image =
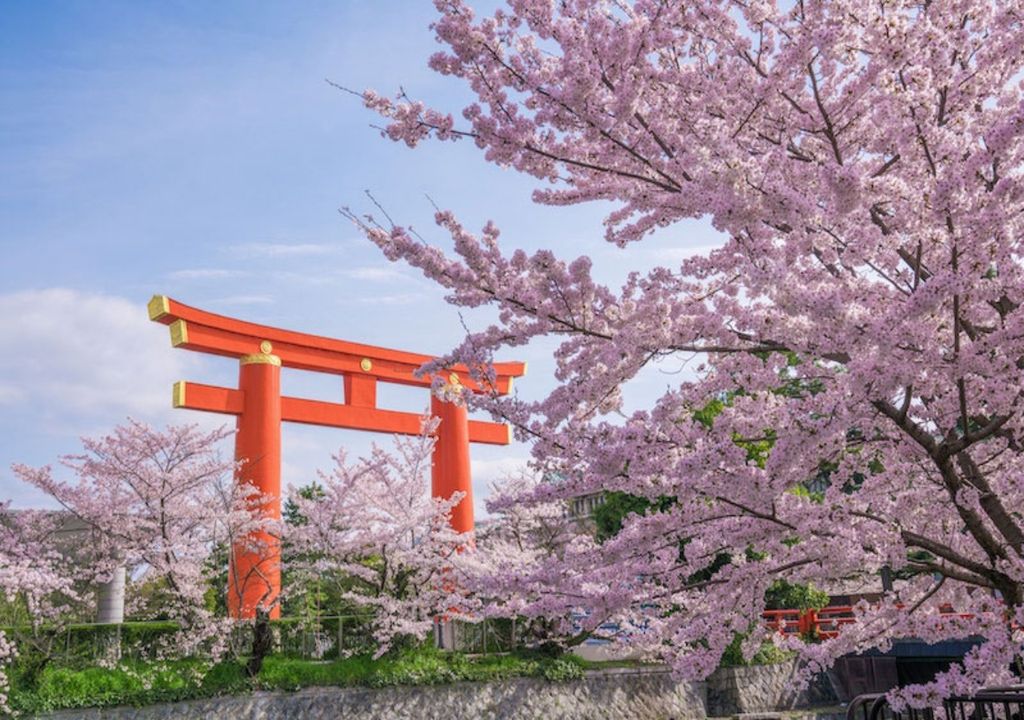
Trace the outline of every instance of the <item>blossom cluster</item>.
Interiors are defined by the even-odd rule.
[[[13,714],[13,711],[9,704],[9,699],[8,695],[10,688],[9,680],[6,669],[12,660],[16,659],[18,654],[15,645],[6,636],[1,630],[0,633],[0,715],[5,714]]]
[[[437,421],[426,422],[424,433],[416,438],[396,439],[394,453],[375,447],[368,457],[352,461],[339,451],[332,473],[323,473],[311,492],[292,487],[289,498],[299,520],[286,532],[291,554],[290,566],[297,577],[310,576],[338,583],[345,599],[371,615],[378,656],[388,651],[401,636],[422,638],[430,634],[435,622],[459,602],[459,589],[451,568],[456,554],[468,548],[472,539],[454,531],[448,522],[452,508],[464,498],[460,492],[447,499],[430,497],[428,479],[434,441],[430,433]]]

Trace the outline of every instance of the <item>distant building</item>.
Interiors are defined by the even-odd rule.
[[[604,504],[606,495],[602,492],[597,492],[577,496],[568,501],[568,518],[574,520],[588,522],[592,522],[594,513],[598,507]]]
[[[100,624],[122,623],[124,619],[126,580],[126,570],[124,566],[113,569],[110,581],[96,584],[96,612],[95,621]],[[47,515],[58,519],[59,523],[53,536],[54,547],[64,556],[74,559],[77,551],[90,546],[93,528],[77,517],[65,510],[46,511]]]

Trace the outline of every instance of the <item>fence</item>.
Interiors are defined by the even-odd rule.
[[[179,629],[176,623],[157,621],[114,624],[75,624],[49,631],[43,629],[33,632],[34,646],[49,648],[49,656],[67,665],[91,664],[103,660],[155,660],[174,638]],[[348,615],[304,618],[287,618],[271,621],[273,652],[304,659],[330,659],[373,651],[376,647],[371,630],[371,616]],[[240,655],[247,653],[252,641],[252,625],[239,624],[232,628],[229,643],[231,650]],[[8,628],[8,634],[17,637],[17,628]]]
[[[177,632],[179,626],[170,622],[131,622],[120,624],[75,624],[53,631],[53,636],[42,638],[51,649],[51,656],[63,664],[86,665],[101,660],[121,659],[134,660],[155,660]],[[372,616],[364,615],[280,618],[271,622],[274,653],[301,659],[326,660],[373,652],[378,648],[372,633]],[[463,652],[478,653],[511,652],[522,644],[515,619],[485,619],[475,623],[453,620],[446,624],[454,643],[450,646]],[[232,628],[229,643],[234,654],[246,655],[252,643],[252,625],[240,624]]]
[[[54,637],[48,638],[54,657],[65,662],[85,662],[114,658],[153,660],[178,629],[173,622],[129,622],[117,625],[76,624],[57,631]],[[274,652],[301,659],[331,659],[375,651],[377,646],[372,634],[371,615],[335,616],[281,618],[271,622],[274,639]],[[447,637],[442,646],[474,653],[511,652],[529,642],[527,628],[514,619],[492,618],[473,623],[457,620],[447,622]],[[852,606],[831,606],[817,610],[780,609],[764,611],[766,626],[784,635],[799,634],[830,638],[837,636],[843,626],[855,621]],[[231,647],[238,654],[245,654],[251,643],[251,625],[240,624],[232,630]],[[942,616],[970,617],[949,608]]]
[[[341,616],[321,616],[282,618],[270,622],[274,640],[273,652],[291,657],[306,659],[332,659],[371,652],[377,648],[372,632],[372,615],[345,615]],[[238,654],[246,654],[251,644],[252,625],[240,624],[233,629],[232,648]]]
[[[523,639],[519,633],[516,619],[496,618],[498,619],[487,618],[474,623],[456,620],[450,621],[451,633],[453,642],[452,647],[457,650],[470,653],[503,653],[512,652],[521,646]]]
[[[1022,720],[1024,716],[1024,686],[986,688],[969,697],[950,697],[943,701],[940,713],[939,708],[907,709],[899,712],[893,711],[884,694],[871,694],[861,695],[853,699],[847,709],[846,720],[937,720],[943,716],[946,720]]]
[[[813,634],[823,638],[831,638],[838,635],[842,625],[854,622],[853,606],[831,606],[817,610],[800,610],[792,609],[766,610],[763,615],[768,627],[782,634]]]

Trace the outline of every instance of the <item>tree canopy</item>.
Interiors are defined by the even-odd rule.
[[[601,545],[572,548],[542,571],[552,612],[581,606],[643,625],[634,642],[668,658],[683,675],[705,675],[736,632],[759,626],[766,588],[778,580],[822,585],[890,567],[911,577],[899,591],[857,610],[857,621],[834,640],[799,647],[810,671],[840,655],[912,634],[929,640],[976,635],[986,639],[960,666],[901,697],[919,703],[1001,679],[1020,649],[1024,602],[1021,374],[1024,364],[1022,249],[1024,129],[1024,31],[1019,3],[1000,0],[898,0],[633,2],[520,0],[481,18],[462,0],[437,0],[435,71],[462,80],[474,96],[459,118],[401,94],[394,100],[368,90],[363,101],[386,118],[385,135],[414,147],[426,139],[474,141],[490,162],[536,177],[535,201],[555,205],[611,201],[604,237],[624,250],[656,232],[685,240],[680,221],[706,217],[723,236],[721,246],[673,265],[631,274],[619,289],[595,281],[589,258],[519,250],[491,222],[474,234],[447,211],[435,217],[454,255],[404,229],[349,214],[389,258],[409,263],[446,288],[453,305],[496,308],[497,322],[468,336],[441,364],[458,360],[485,370],[494,353],[554,335],[556,388],[540,402],[484,397],[479,404],[513,423],[541,470],[565,480],[532,488],[523,503],[612,490],[645,499],[676,498],[666,512],[630,515],[619,533]],[[681,380],[649,407],[621,418],[621,386],[664,358],[699,359],[697,378]],[[689,581],[719,553],[741,557],[751,548],[755,558],[722,566],[710,579]],[[724,393],[733,398],[708,425],[693,412]],[[796,491],[825,466],[829,472],[820,498]],[[754,462],[743,444],[763,441],[766,427],[774,431],[769,452]],[[943,604],[970,614],[955,620],[938,617]],[[791,391],[777,392],[781,374]]]

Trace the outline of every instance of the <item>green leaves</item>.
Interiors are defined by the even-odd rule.
[[[377,659],[367,655],[358,655],[331,662],[320,662],[275,656],[267,657],[256,679],[246,679],[242,663],[225,662],[214,665],[195,659],[154,662],[128,662],[113,668],[90,667],[82,669],[52,666],[43,671],[34,689],[19,687],[16,678],[11,699],[16,710],[32,713],[63,709],[123,705],[142,705],[264,690],[294,691],[305,687],[326,686],[383,686],[441,684],[463,681],[493,681],[516,677],[540,677],[555,683],[582,678],[586,663],[574,655],[549,656],[529,651],[500,655],[469,656],[461,653],[440,651],[429,645],[417,645]]]

